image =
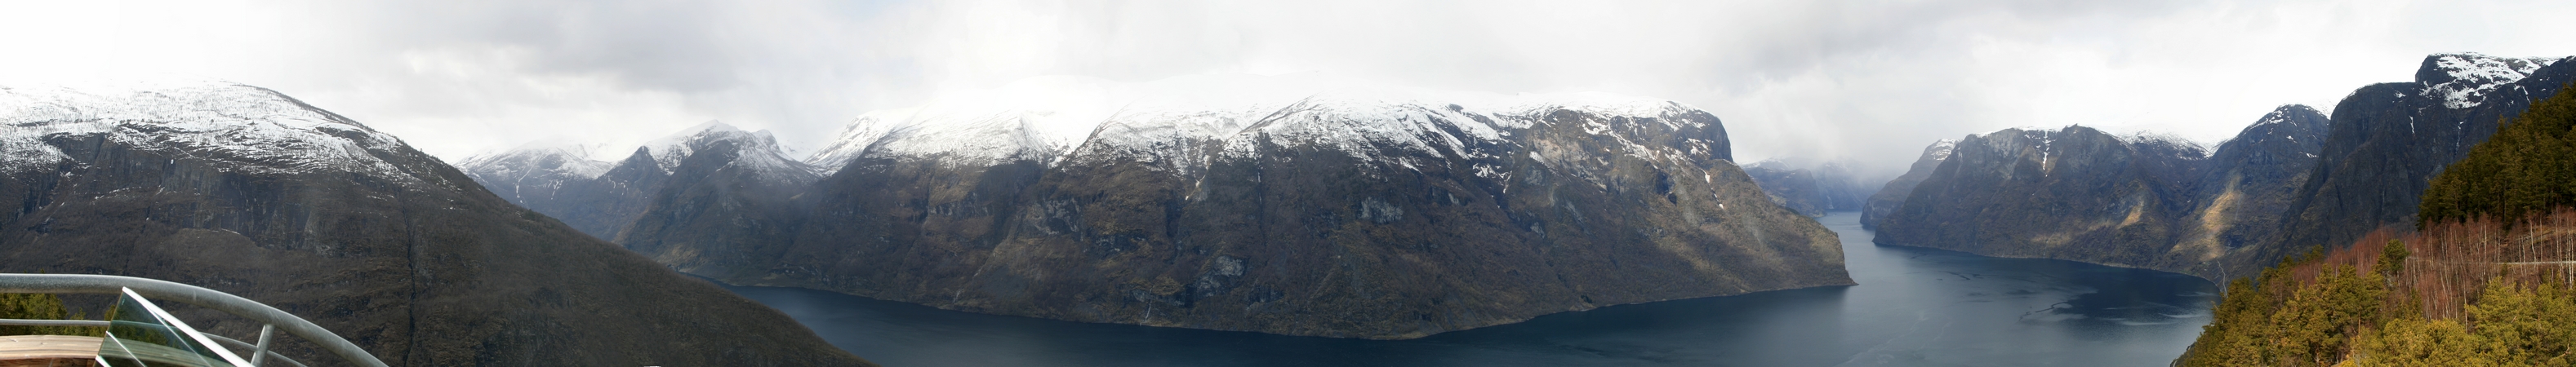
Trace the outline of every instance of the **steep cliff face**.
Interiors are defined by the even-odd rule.
[[[585,235],[476,186],[465,174],[363,125],[264,89],[233,84],[193,82],[109,87],[0,87],[0,200],[0,251],[0,271],[131,275],[195,284],[255,299],[313,320],[396,365],[846,365],[867,363],[825,344],[784,315]],[[236,318],[207,315],[190,321],[228,335],[253,335],[257,326]],[[289,353],[328,355],[290,342]]]
[[[1723,126],[1708,113],[1663,101],[1599,95],[1458,98],[1322,93],[1183,104],[1136,103],[1069,129],[1059,113],[1026,110],[924,109],[869,114],[855,122],[841,141],[809,161],[834,171],[782,206],[804,211],[778,224],[709,224],[753,216],[701,216],[635,228],[700,226],[703,240],[626,243],[681,270],[735,283],[815,288],[961,310],[1085,321],[1360,338],[1408,338],[1608,305],[1849,283],[1833,233],[1775,204],[1732,162]],[[791,236],[770,231],[793,226]]]
[[[1956,140],[1942,139],[1926,147],[1924,151],[1905,173],[1891,180],[1867,198],[1863,206],[1860,221],[1865,229],[1876,230],[1879,221],[1899,208],[1916,187],[1933,173],[1943,161],[1947,160],[1955,146]]]
[[[1859,210],[1863,209],[1867,194],[1861,190],[1857,178],[1841,164],[1828,162],[1811,168],[1802,167],[1781,161],[1765,161],[1746,166],[1744,170],[1756,182],[1778,203],[1795,211],[1810,216],[1820,216],[1829,212]]]
[[[2296,191],[2289,219],[2270,253],[2236,265],[2238,270],[2256,269],[2268,259],[2311,246],[2348,243],[2371,230],[2387,225],[2412,224],[2422,193],[2434,175],[2495,133],[2502,122],[2523,112],[2534,101],[2553,95],[2576,78],[2576,65],[2561,58],[2514,59],[2472,54],[2443,54],[2426,57],[2413,82],[2376,84],[2358,89],[2335,106],[2334,121],[2309,180]]]

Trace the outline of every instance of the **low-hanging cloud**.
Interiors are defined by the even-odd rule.
[[[2518,56],[2576,55],[2576,45],[2550,39],[2576,28],[2560,21],[2576,4],[2535,1],[1832,1],[973,1],[198,1],[8,2],[0,16],[0,74],[23,76],[180,72],[267,86],[351,116],[450,160],[549,136],[630,145],[709,119],[778,132],[786,145],[811,149],[856,114],[1039,76],[1080,75],[1134,83],[1197,74],[1313,72],[1433,88],[1513,92],[1601,91],[1668,98],[1710,110],[1726,121],[1741,158],[1851,158],[1890,176],[1929,141],[2009,127],[2083,124],[2119,130],[2168,132],[2207,142],[2222,139],[2277,104],[2308,103],[2322,108],[2367,82],[2405,81],[2424,53],[2469,51]]]

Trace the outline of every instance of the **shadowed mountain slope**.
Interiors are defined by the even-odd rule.
[[[755,366],[866,365],[864,361],[828,345],[783,314],[589,236],[534,211],[520,208],[476,185],[463,173],[380,132],[265,89],[221,82],[91,88],[0,87],[0,206],[0,263],[0,271],[111,274],[161,279],[204,286],[268,303],[337,332],[394,365],[732,365]],[[236,318],[207,314],[189,321],[227,335],[254,335],[257,326]],[[291,342],[286,351],[303,357],[328,355]]]

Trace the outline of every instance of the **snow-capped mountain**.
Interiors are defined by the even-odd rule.
[[[461,167],[491,190],[514,203],[559,219],[595,237],[612,240],[660,195],[664,194],[664,181],[694,160],[703,160],[707,170],[743,175],[744,179],[779,192],[793,192],[821,177],[815,168],[789,158],[768,131],[744,131],[724,123],[709,120],[631,149],[635,153],[618,163],[591,160],[591,146],[553,141],[531,143],[506,151],[467,159]]]
[[[0,272],[117,274],[196,284],[290,310],[399,365],[863,365],[867,363],[821,341],[786,316],[513,205],[476,187],[466,175],[386,134],[267,89],[215,81],[171,81],[90,86],[0,86],[0,207],[0,266]],[[192,319],[196,328],[227,335],[251,335],[262,326],[243,318]],[[285,343],[288,355],[330,355],[311,346]],[[503,164],[524,169],[579,171],[578,167]]]
[[[531,201],[543,201],[564,194],[565,183],[592,180],[607,172],[613,166],[608,162],[591,160],[593,147],[561,141],[540,141],[521,145],[511,150],[470,158],[457,165],[480,184],[506,199],[524,205]]]
[[[231,170],[265,174],[289,174],[326,171],[357,172],[388,179],[411,179],[375,152],[403,144],[398,139],[262,88],[211,81],[108,82],[81,86],[0,86],[0,133],[0,168],[11,171],[50,170],[72,158],[47,138],[83,136],[160,152],[184,152]]]
[[[1715,115],[1671,101],[1593,93],[1522,95],[1437,91],[1289,77],[1210,76],[1128,85],[1075,78],[1049,78],[857,117],[836,141],[804,161],[828,174],[799,192],[739,189],[747,181],[675,168],[669,188],[617,241],[677,269],[740,284],[807,287],[972,311],[1074,320],[1345,337],[1398,338],[1511,322],[1547,313],[1625,303],[1846,283],[1838,245],[1821,225],[1772,203],[1733,162],[1728,137]],[[1352,322],[1325,324],[1298,321],[1325,317]]]

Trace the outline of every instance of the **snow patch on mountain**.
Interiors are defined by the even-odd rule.
[[[1655,119],[1670,128],[1705,127],[1706,122],[1669,117],[1698,111],[1673,101],[1593,92],[1519,95],[1426,90],[1307,75],[1274,76],[1203,75],[1124,85],[1095,79],[1049,78],[1017,83],[999,90],[936,101],[917,107],[871,112],[854,119],[837,140],[805,161],[829,172],[860,158],[925,158],[952,165],[987,166],[1023,160],[1053,165],[1079,148],[1088,153],[1074,159],[1130,159],[1143,162],[1168,162],[1178,158],[1255,155],[1253,140],[1343,152],[1366,162],[1406,165],[1410,162],[1381,159],[1417,151],[1450,158],[1491,157],[1491,153],[1474,150],[1469,142],[1499,142],[1562,109],[1608,118]],[[1628,141],[1602,121],[1592,121],[1585,131]],[[1632,147],[1632,154],[1652,155],[1641,147]]]
[[[70,158],[45,141],[52,139],[95,135],[145,149],[166,150],[219,163],[221,168],[259,174],[286,174],[345,171],[403,180],[412,180],[393,165],[371,154],[370,149],[393,150],[403,146],[399,139],[269,90],[235,83],[206,80],[101,81],[87,84],[23,85],[0,86],[0,155],[0,169],[16,172],[52,168]]]
[[[594,178],[603,174],[613,167],[614,163],[589,158],[603,147],[593,144],[584,144],[562,139],[550,139],[526,143],[509,150],[470,157],[458,166],[469,172],[488,172],[513,176],[540,172],[580,179]]]
[[[692,156],[725,143],[736,145],[738,154],[728,164],[729,168],[747,169],[760,179],[773,182],[804,183],[819,179],[820,175],[816,169],[798,161],[786,158],[784,149],[778,145],[774,136],[766,130],[744,131],[719,121],[711,121],[682,130],[678,133],[647,143],[644,147],[663,171],[672,172]]]
[[[2454,109],[2464,109],[2478,106],[2485,102],[2486,94],[2528,76],[2539,69],[2559,61],[2564,58],[2503,58],[2474,53],[2432,55],[2428,62],[2443,73],[2444,78],[2435,80],[2424,80],[2425,86],[2421,94],[2442,98],[2446,107]]]
[[[2291,115],[2296,114],[2303,114],[2324,116],[2323,113],[2309,106],[2298,104],[2281,105],[2273,111],[2265,115],[2248,128],[2292,122]]]
[[[680,165],[683,160],[696,152],[691,141],[702,139],[709,135],[729,135],[743,132],[736,128],[718,121],[708,121],[648,142],[642,146],[664,172],[668,172]],[[767,133],[764,129],[760,135],[765,137]]]
[[[1926,148],[1924,155],[1929,156],[1934,161],[1946,161],[1953,153],[1957,146],[1959,140],[1955,139],[1941,139]]]
[[[2168,149],[2172,152],[2183,155],[2188,158],[2202,158],[2207,156],[2208,150],[2206,146],[2173,133],[2150,131],[2140,131],[2117,137],[2122,141],[2136,146],[2154,146]]]
[[[510,150],[471,157],[457,166],[480,184],[514,202],[520,202],[527,196],[535,195],[549,197],[555,195],[569,183],[595,179],[611,169],[614,163],[589,159],[597,147],[558,139],[526,143]]]

